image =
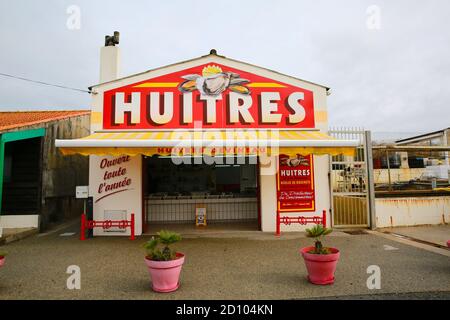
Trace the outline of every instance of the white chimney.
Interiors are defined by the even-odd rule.
[[[102,83],[118,79],[120,75],[120,48],[114,45],[119,44],[119,32],[115,31],[113,36],[105,36],[105,46],[101,47],[100,52],[100,76],[99,83]],[[97,93],[95,89],[92,95],[91,94],[92,99],[90,129],[91,133],[98,131],[103,129],[103,95]]]
[[[120,70],[120,48],[114,45],[119,43],[119,32],[115,31],[113,36],[105,36],[105,46],[101,47],[100,54],[100,83],[107,82],[119,78]]]

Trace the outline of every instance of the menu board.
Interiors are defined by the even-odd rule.
[[[205,226],[207,225],[206,220],[206,207],[204,206],[197,206],[195,212],[195,216],[196,226]]]
[[[298,154],[298,155],[292,157],[282,154],[279,157],[279,169],[277,175],[277,190],[278,212],[300,212],[315,211],[315,200],[313,156],[311,155],[303,156]]]

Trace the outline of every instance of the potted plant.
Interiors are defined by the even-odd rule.
[[[3,266],[5,262],[5,258],[7,254],[8,253],[4,252],[0,251],[0,267],[2,267]]]
[[[169,247],[171,245],[181,240],[181,236],[177,233],[165,230],[161,230],[157,235],[143,245],[146,250],[145,262],[148,268],[152,282],[152,287],[155,292],[171,292],[177,290],[179,286],[179,279],[182,266],[184,262],[184,254],[177,252]]]
[[[310,229],[306,229],[307,236],[315,239],[315,245],[301,249],[300,251],[304,259],[308,274],[308,278],[311,283],[323,285],[334,283],[334,275],[340,254],[339,250],[335,248],[324,247],[320,239],[331,233],[333,229],[329,229],[319,224]]]

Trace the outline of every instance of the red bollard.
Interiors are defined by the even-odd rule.
[[[326,210],[323,210],[322,223],[323,227],[326,227],[326,219],[327,221],[326,216]]]
[[[279,210],[277,210],[276,221],[276,236],[280,236],[280,214]]]
[[[85,240],[85,230],[86,220],[86,216],[84,212],[81,216],[81,220],[80,235],[80,240]]]
[[[130,225],[131,233],[130,240],[135,240],[135,214],[133,213],[132,212],[131,217]]]

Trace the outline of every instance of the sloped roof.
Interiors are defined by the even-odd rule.
[[[427,138],[430,136],[439,134],[443,134],[445,131],[450,129],[450,127],[447,127],[447,128],[440,130],[422,134],[417,135],[406,138],[400,139],[395,141],[395,143],[404,143],[411,142],[411,140],[416,140],[422,138]]]
[[[328,91],[331,89],[327,86],[295,77],[284,74],[277,71],[255,65],[245,62],[229,58],[222,55],[218,55],[217,53],[212,53],[195,58],[175,63],[152,69],[146,71],[131,75],[108,81],[90,86],[88,88],[91,92],[93,88],[106,84],[112,83],[144,74],[154,71],[175,66],[180,65],[199,60],[209,57],[213,58],[222,59],[221,63],[226,63],[227,60],[232,62],[236,62],[240,64],[258,68],[262,70],[266,70],[266,71],[285,76],[292,79],[302,81],[314,85],[322,87]]]
[[[72,117],[90,114],[90,110],[72,110],[68,111],[14,111],[0,112],[0,132],[14,129],[22,127],[64,119]]]

